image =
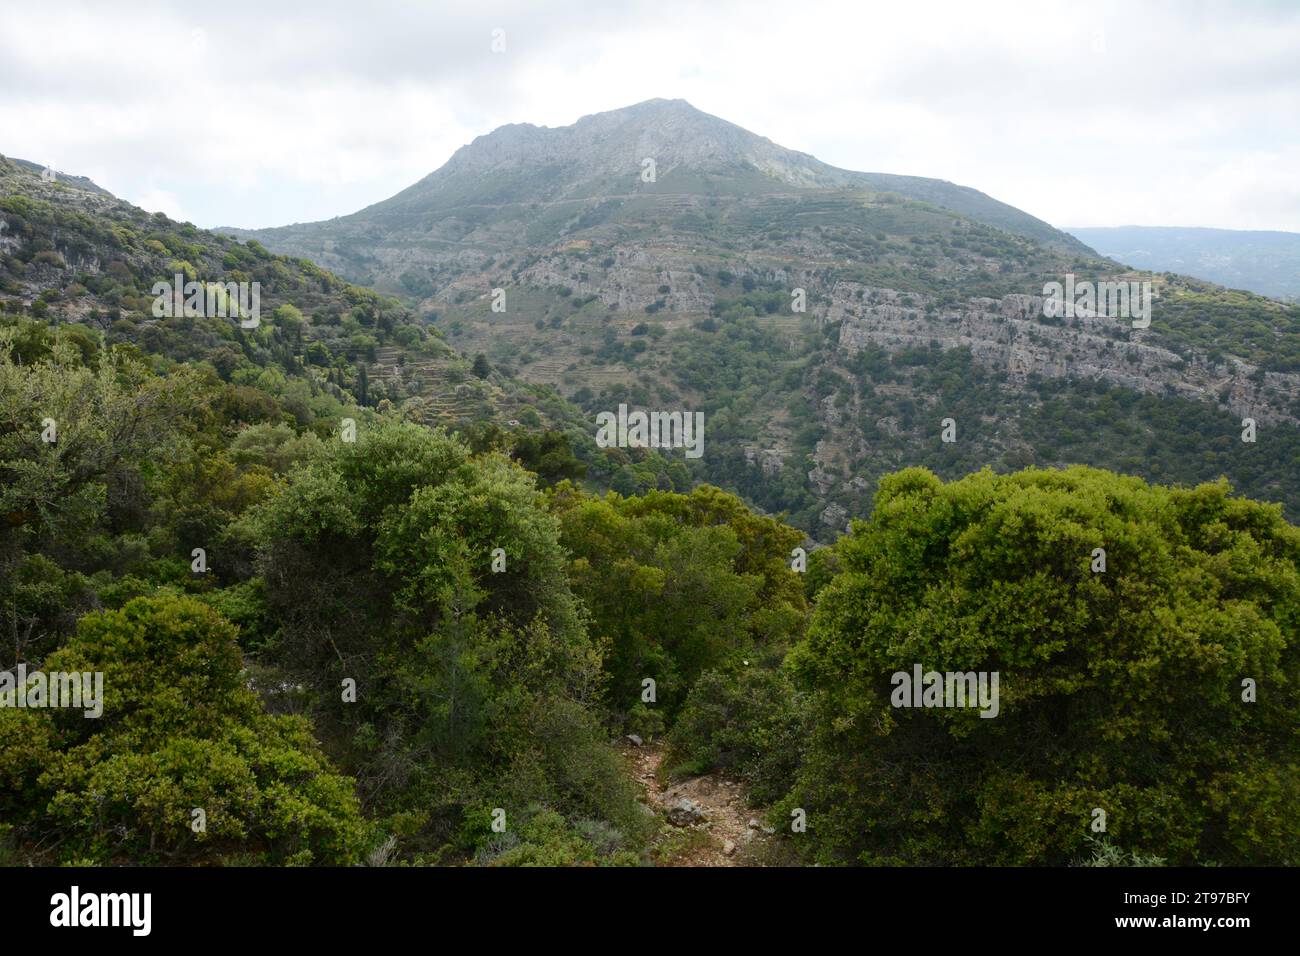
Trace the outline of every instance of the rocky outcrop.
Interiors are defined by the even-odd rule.
[[[569,287],[576,296],[592,296],[622,312],[642,312],[648,307],[656,305],[669,314],[707,314],[714,302],[714,295],[705,280],[685,259],[666,255],[663,247],[645,248],[633,246],[619,248],[611,265],[605,267],[601,262],[583,261],[560,254],[544,256],[519,274],[521,282],[538,287]]]
[[[761,468],[763,475],[771,477],[779,476],[783,468],[787,451],[779,446],[770,448],[746,448],[744,453],[747,463]]]
[[[1216,365],[1197,355],[1182,356],[1153,342],[1150,330],[1133,329],[1127,320],[1095,316],[1044,320],[1042,297],[1023,295],[972,299],[957,306],[940,306],[928,297],[838,282],[823,315],[827,321],[840,322],[838,347],[850,354],[873,345],[892,352],[908,348],[967,348],[975,360],[991,369],[1005,372],[1013,382],[1024,383],[1032,376],[1100,380],[1135,391],[1225,405],[1234,414],[1264,422],[1295,421],[1294,404],[1300,397],[1300,374],[1261,372],[1256,366],[1234,358]]]

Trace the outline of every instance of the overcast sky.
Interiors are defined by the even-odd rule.
[[[456,148],[506,122],[567,125],[581,116],[655,97],[685,98],[697,107],[842,168],[936,177],[971,186],[1060,226],[1187,225],[1300,231],[1300,2],[1167,2],[894,2],[678,3],[671,0],[548,0],[544,3],[285,2],[21,3],[0,0],[0,152],[90,177],[124,199],[202,226],[268,226],[344,215],[393,194],[440,166]],[[504,30],[505,52],[492,52],[493,30]]]

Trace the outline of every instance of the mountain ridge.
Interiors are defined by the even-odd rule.
[[[1285,465],[1300,447],[1300,310],[1189,279],[1128,269],[1040,222],[969,189],[934,180],[839,171],[680,102],[652,101],[552,129],[519,124],[481,136],[440,169],[388,200],[326,225],[247,233],[270,246],[315,260],[352,279],[406,299],[464,353],[483,353],[496,368],[556,390],[590,416],[619,405],[703,410],[712,451],[691,467],[691,478],[728,488],[825,541],[869,510],[878,475],[917,463],[949,478],[976,469],[1085,464],[1195,483],[1227,474],[1250,493],[1300,508],[1300,489]],[[1052,318],[1040,305],[1045,287],[1071,273],[1080,281],[1150,282],[1157,302],[1146,329],[1118,319]],[[635,459],[614,459],[614,489],[637,494],[658,480]],[[1239,434],[1247,417],[1266,427],[1275,451],[1251,457]],[[938,422],[961,422],[959,444],[938,443]],[[640,178],[646,156],[656,160],[652,182]]]

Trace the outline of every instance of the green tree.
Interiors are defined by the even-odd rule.
[[[771,518],[754,514],[737,498],[705,485],[686,495],[654,491],[641,498],[624,498],[613,491],[602,498],[589,497],[564,481],[553,494],[552,508],[561,520],[563,543],[573,556],[568,569],[574,588],[592,615],[595,635],[610,642],[608,661],[610,704],[617,713],[626,714],[641,701],[644,679],[654,679],[657,706],[673,715],[699,673],[747,653],[780,655],[785,643],[801,628],[805,604],[799,579],[784,560],[803,535]]]
[[[527,473],[499,453],[471,456],[468,448],[441,432],[380,419],[362,428],[355,443],[337,442],[292,474],[289,486],[250,518],[250,537],[262,542],[259,559],[270,612],[281,628],[267,655],[282,673],[313,690],[318,724],[344,768],[357,774],[367,805],[401,820],[413,851],[436,851],[446,843],[468,850],[492,836],[487,826],[493,806],[513,813],[536,803],[574,819],[602,818],[629,834],[641,826],[630,786],[598,726],[597,700],[602,661],[568,585],[557,526]],[[356,681],[356,702],[346,701],[339,688],[347,680]]]
[[[921,468],[883,478],[871,517],[835,546],[840,571],[821,592],[806,638],[789,657],[794,674],[813,695],[815,733],[787,806],[807,810],[808,844],[822,861],[909,864],[1064,864],[1086,855],[1096,808],[1106,812],[1106,834],[1120,849],[1181,863],[1294,864],[1300,861],[1300,821],[1292,811],[1300,794],[1300,758],[1294,733],[1300,713],[1300,531],[1283,521],[1279,507],[1233,498],[1225,481],[1188,490],[1149,486],[1139,479],[1078,467],[1000,476],[984,471],[946,485]],[[895,708],[893,674],[923,671],[999,673],[1000,709],[992,719],[971,708]]]
[[[197,403],[198,375],[183,368],[169,379],[157,378],[141,363],[120,352],[102,355],[95,367],[87,366],[73,343],[60,339],[48,356],[28,365],[16,363],[12,349],[13,329],[0,329],[0,515],[4,515],[0,535],[38,535],[83,529],[103,513],[107,486],[123,472],[160,455],[172,446],[178,423]]]
[[[53,332],[30,323],[0,328],[0,617],[6,637],[0,663],[7,667],[18,660],[39,661],[59,637],[70,632],[78,614],[99,604],[81,573],[123,566],[139,555],[141,540],[127,538],[146,529],[164,471],[187,453],[190,421],[204,403],[202,376],[185,368],[166,378],[155,376],[126,349],[101,350],[85,339],[85,330]]]

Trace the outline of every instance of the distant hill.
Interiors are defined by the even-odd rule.
[[[1204,228],[1124,226],[1120,227],[1072,228],[1066,230],[1104,255],[1136,268],[1180,273],[1212,281],[1230,288],[1241,289],[1278,298],[1300,299],[1300,233]]]
[[[208,364],[224,381],[246,384],[266,370],[304,423],[311,418],[306,407],[322,403],[393,404],[433,426],[525,418],[537,400],[502,375],[472,375],[470,362],[396,299],[348,283],[307,261],[273,254],[255,242],[246,244],[134,207],[83,177],[59,173],[47,180],[39,163],[0,156],[0,321],[11,315],[27,315],[57,323],[77,322],[103,332],[109,344],[130,343],[146,353],[172,361]],[[262,324],[248,330],[227,319],[153,316],[153,283],[172,280],[176,273],[207,282],[256,281],[261,289]]]

